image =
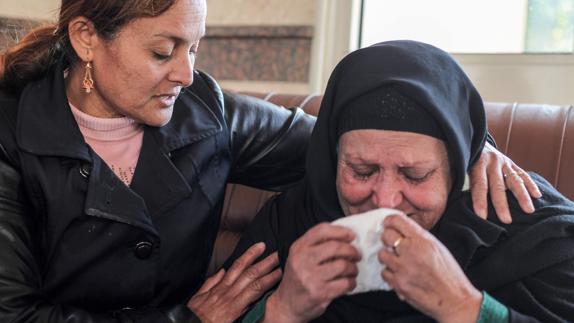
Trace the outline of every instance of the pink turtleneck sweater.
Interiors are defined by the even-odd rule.
[[[143,127],[132,119],[127,117],[113,118],[100,118],[91,116],[81,111],[70,103],[70,107],[82,134],[86,142],[105,162],[122,182],[129,186],[133,177],[140,153],[143,139]]]

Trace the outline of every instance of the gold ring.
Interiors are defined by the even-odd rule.
[[[397,249],[400,244],[404,238],[404,237],[400,236],[402,237],[400,237],[396,240],[394,242],[392,246],[393,253],[395,253],[398,257],[399,255]]]

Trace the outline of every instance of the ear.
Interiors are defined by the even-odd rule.
[[[82,61],[87,62],[92,61],[94,48],[98,45],[99,39],[98,35],[93,23],[87,18],[80,16],[81,17],[76,17],[71,20],[68,26],[68,33],[71,44],[77,55]]]

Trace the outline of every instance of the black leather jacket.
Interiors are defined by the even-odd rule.
[[[46,78],[28,85],[19,97],[0,96],[0,322],[188,322],[194,316],[184,304],[203,282],[218,228],[226,182],[234,182],[278,191],[302,177],[307,140],[314,124],[314,118],[297,109],[283,109],[259,100],[234,94],[225,94],[209,76],[196,71],[194,83],[177,99],[172,120],[162,128],[146,127],[139,161],[130,187],[125,186],[85,142],[71,113],[65,93],[62,63]]]

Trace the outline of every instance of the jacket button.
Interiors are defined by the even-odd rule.
[[[79,171],[81,175],[85,178],[88,178],[90,174],[91,170],[91,168],[90,164],[86,163],[85,163],[81,165]]]
[[[140,242],[136,244],[134,251],[136,257],[143,260],[144,259],[148,259],[151,255],[153,250],[153,246],[151,242],[143,241],[145,242]]]

